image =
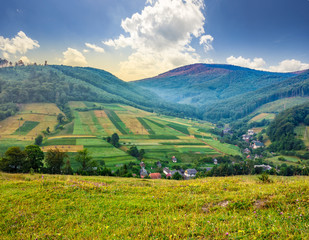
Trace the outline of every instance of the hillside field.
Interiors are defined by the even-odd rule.
[[[304,103],[309,101],[309,97],[291,97],[289,98],[285,98],[274,101],[263,105],[256,110],[251,114],[249,116],[253,117],[252,118],[249,122],[259,122],[263,120],[264,119],[268,120],[272,120],[275,118],[276,114],[281,112],[285,110],[286,109],[291,108],[295,106],[300,105]]]
[[[132,161],[138,163],[135,158],[127,154],[127,150],[134,145],[140,149],[144,149],[145,153],[143,161],[152,166],[157,161],[165,162],[166,165],[173,165],[171,159],[174,155],[178,160],[177,165],[181,166],[192,163],[196,159],[208,156],[214,157],[225,154],[230,154],[235,155],[240,154],[238,147],[227,144],[223,144],[216,140],[216,136],[212,135],[210,131],[214,126],[208,122],[170,117],[137,109],[130,106],[115,104],[105,104],[90,102],[68,102],[74,118],[73,122],[65,125],[63,130],[54,131],[54,127],[58,124],[57,119],[57,115],[61,112],[55,104],[27,104],[23,105],[20,112],[16,115],[0,122],[1,129],[0,150],[2,154],[6,151],[7,147],[16,145],[23,147],[34,142],[35,137],[50,126],[51,134],[45,136],[41,149],[45,152],[49,149],[58,148],[70,153],[73,158],[77,151],[87,148],[94,159],[99,162],[104,161],[107,167],[114,169],[124,164]],[[117,149],[103,139],[114,133],[119,134],[121,147]],[[71,163],[74,169],[78,168],[78,164],[71,157]]]
[[[106,177],[90,177],[51,175],[8,174],[0,173],[0,229],[1,239],[309,239],[309,177],[272,177],[273,183],[264,184],[258,181],[256,176],[247,176],[208,178],[186,181],[133,179]]]

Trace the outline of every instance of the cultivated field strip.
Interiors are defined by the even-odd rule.
[[[129,134],[129,131],[131,131],[127,129],[125,125],[118,116],[113,110],[106,110],[108,109],[104,110],[107,115],[108,116],[110,120],[121,133],[125,135],[125,134]]]

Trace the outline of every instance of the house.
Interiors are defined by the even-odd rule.
[[[250,154],[252,152],[247,148],[245,148],[243,152],[246,154]]]
[[[243,136],[242,134],[242,139],[247,142],[249,142],[251,137],[252,136],[248,135],[244,134]]]
[[[161,179],[161,174],[159,173],[150,173],[149,175],[151,179]]]
[[[141,168],[140,173],[140,177],[143,178],[147,176],[148,176],[148,174],[145,168]]]
[[[253,149],[257,149],[265,146],[264,145],[262,142],[258,141],[253,141],[251,145],[251,146]]]
[[[263,156],[261,155],[255,154],[255,155],[254,159],[263,158]]]
[[[172,158],[172,162],[175,163],[177,163],[177,159],[174,155]]]
[[[223,131],[224,136],[226,134],[231,134],[232,132],[231,133],[231,128],[225,128]]]
[[[163,173],[166,175],[171,174],[171,172],[169,168],[167,167],[166,167],[163,169]]]
[[[142,161],[140,164],[141,169],[142,168],[145,168],[145,163]]]
[[[273,168],[269,165],[263,165],[265,164],[261,165],[254,165],[254,168],[262,168],[265,172],[266,170],[270,170]]]
[[[254,130],[253,129],[249,129],[247,132],[247,135],[252,136],[255,134]]]
[[[158,168],[162,168],[162,165],[159,160],[156,164]]]
[[[211,171],[213,167],[206,167],[205,170],[206,168],[206,172]]]
[[[213,159],[213,162],[216,166],[218,164],[218,160],[217,159]]]
[[[197,172],[197,170],[195,169],[187,169],[184,174],[186,178],[194,178],[196,176]]]

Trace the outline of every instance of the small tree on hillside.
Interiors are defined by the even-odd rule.
[[[172,179],[176,180],[180,180],[183,179],[183,178],[179,172],[176,172],[172,177]]]
[[[93,161],[87,148],[84,149],[79,151],[78,150],[76,157],[76,161],[80,163],[81,165],[81,171],[92,171],[92,168],[96,166],[95,162]]]
[[[135,157],[139,157],[139,152],[136,146],[131,146],[129,150],[127,151],[131,156]]]
[[[64,122],[64,120],[65,116],[61,113],[59,113],[57,117],[58,122],[61,124],[65,123]]]
[[[111,137],[110,142],[114,147],[118,148],[120,146],[119,141],[119,137],[117,133],[114,133]]]
[[[61,173],[61,169],[64,164],[64,159],[68,157],[67,153],[61,151],[57,148],[54,149],[49,149],[46,154],[46,162],[52,174],[53,173]]]
[[[26,154],[27,170],[28,171],[32,168],[35,172],[39,172],[38,171],[43,165],[44,154],[40,148],[39,146],[35,145],[28,145],[30,146],[26,146],[25,150],[24,150]]]
[[[38,135],[35,139],[35,145],[41,146],[39,145],[41,145],[43,140],[43,136],[42,135]]]
[[[25,160],[26,156],[25,152],[23,151],[18,147],[10,147],[5,153],[3,158],[1,159],[0,164],[0,168],[2,171],[9,172],[23,172],[26,164]]]

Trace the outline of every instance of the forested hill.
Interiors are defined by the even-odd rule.
[[[87,68],[63,66],[52,65],[50,66],[24,66],[0,68],[0,119],[10,116],[17,110],[16,104],[21,103],[46,102],[58,103],[56,105],[64,105],[69,101],[91,101],[109,103],[120,103],[129,105],[150,111],[157,111],[166,114],[197,117],[195,109],[189,106],[177,105],[165,102],[156,95],[137,86],[132,85],[119,79],[106,71],[92,68]]]
[[[272,142],[270,147],[273,151],[290,150],[299,150],[305,148],[305,146],[302,140],[295,137],[295,128],[301,124],[308,126],[309,124],[309,102],[292,108],[291,108],[280,113],[271,123],[267,130],[267,134]]]
[[[197,106],[211,106],[213,103],[259,89],[284,80],[288,78],[297,75],[292,73],[275,73],[259,71],[241,67],[229,65],[211,64],[195,64],[178,68],[159,75],[157,77],[136,81],[135,84],[149,90],[153,91],[166,100],[177,103],[182,103],[191,104]]]
[[[191,104],[193,106],[197,106],[202,113],[204,119],[214,122],[221,120],[228,122],[245,117],[264,104],[286,97],[309,96],[309,91],[308,87],[309,81],[309,70],[296,73],[276,73],[260,71],[230,65],[208,64],[195,64],[178,68],[150,79],[135,81],[133,84],[154,92],[166,100],[172,102]]]
[[[240,95],[232,97],[228,99],[219,101],[211,106],[204,106],[204,118],[213,121],[222,120],[226,120],[230,121],[238,119],[246,116],[261,106],[267,103],[275,101],[279,99],[291,97],[309,97],[309,70],[303,72],[298,75],[288,78],[280,82],[272,84],[266,87],[261,88],[255,91],[250,92]]]

